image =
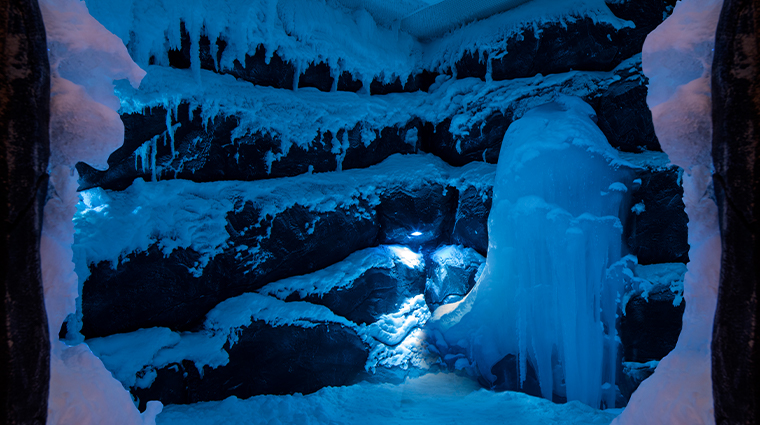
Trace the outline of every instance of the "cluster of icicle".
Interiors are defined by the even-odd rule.
[[[615,328],[618,301],[624,280],[614,269],[621,256],[621,213],[632,178],[632,168],[621,161],[593,120],[594,110],[579,98],[560,96],[553,102],[533,109],[511,125],[504,138],[498,164],[492,209],[489,220],[489,248],[486,268],[473,291],[459,303],[439,308],[435,315],[435,326],[439,327],[447,343],[461,346],[466,349],[480,376],[493,383],[497,379],[491,368],[508,355],[516,356],[514,373],[523,387],[528,378],[538,380],[542,397],[577,400],[595,407],[615,405],[615,375],[618,345]]]

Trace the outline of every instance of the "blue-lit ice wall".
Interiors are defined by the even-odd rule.
[[[614,406],[617,347],[615,325],[618,300],[623,283],[620,273],[607,273],[621,257],[621,206],[631,180],[630,168],[623,165],[593,120],[594,110],[580,99],[563,96],[552,103],[533,109],[511,125],[505,136],[498,164],[489,228],[490,243],[485,271],[470,295],[457,304],[441,307],[434,316],[447,344],[459,345],[467,351],[474,369],[486,380],[495,382],[492,366],[508,355],[516,356],[516,373],[522,386],[531,368],[535,370],[543,398],[552,399],[554,395],[594,406]]]

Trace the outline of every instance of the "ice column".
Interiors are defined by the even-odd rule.
[[[621,257],[621,205],[631,179],[630,168],[623,164],[593,120],[594,110],[580,99],[563,96],[552,103],[533,109],[512,124],[505,135],[499,160],[489,225],[490,243],[485,271],[470,295],[458,303],[438,308],[434,317],[447,343],[464,347],[481,377],[493,383],[492,366],[508,355],[516,356],[515,372],[522,386],[534,369],[543,398],[551,399],[555,395],[595,406],[613,406],[615,395],[615,362],[617,354],[615,327],[618,294],[622,282],[607,276],[608,268]]]
[[[84,161],[98,168],[107,168],[107,156],[123,143],[123,126],[116,111],[121,104],[114,94],[113,80],[128,79],[136,87],[145,73],[133,63],[121,41],[90,16],[84,2],[77,0],[39,0],[46,29],[51,70],[51,106],[50,129],[51,153],[48,169],[50,176],[47,201],[45,205],[41,243],[43,285],[51,339],[51,375],[47,425],[78,424],[153,425],[156,414],[162,409],[160,403],[152,402],[142,416],[133,404],[129,394],[84,343],[70,346],[59,340],[58,335],[65,318],[76,311],[75,301],[78,296],[78,280],[72,264],[74,231],[72,220],[78,200],[76,162]]]
[[[684,0],[677,3],[672,15],[646,38],[643,54],[643,69],[650,81],[647,101],[652,111],[655,129],[662,147],[673,163],[683,168],[684,202],[689,219],[688,230],[690,248],[688,269],[684,279],[684,299],[686,303],[682,330],[675,349],[661,360],[653,376],[644,381],[633,395],[628,406],[614,424],[640,424],[697,425],[714,423],[710,348],[720,272],[721,246],[717,208],[712,187],[712,171],[711,70],[716,29],[723,0]]]

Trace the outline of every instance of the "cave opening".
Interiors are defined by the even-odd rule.
[[[709,120],[710,45],[721,3],[707,1],[545,0],[481,2],[418,0],[391,2],[329,0],[195,1],[40,0],[52,68],[50,181],[41,242],[42,272],[51,343],[51,372],[48,423],[98,423],[105,418],[126,424],[434,422],[639,423],[644,414],[658,414],[663,422],[712,417],[709,339],[715,300],[709,294],[720,252],[714,200],[698,195],[710,192],[709,137],[694,128]],[[687,383],[693,385],[687,409],[674,413],[651,399]],[[679,383],[669,372],[708,366]],[[687,21],[700,22],[691,33],[678,26]]]

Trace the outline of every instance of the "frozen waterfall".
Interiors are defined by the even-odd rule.
[[[614,264],[621,258],[622,208],[632,177],[631,168],[621,161],[593,120],[595,116],[593,109],[579,98],[561,96],[554,102],[535,108],[513,123],[505,134],[498,164],[489,228],[490,243],[486,268],[473,291],[459,303],[441,306],[435,313],[434,322],[447,347],[459,346],[472,363],[469,369],[493,384],[496,380],[494,365],[506,365],[520,387],[526,391],[526,380],[537,381],[542,396],[548,399],[578,400],[592,406],[615,406],[615,363],[618,345],[615,328],[619,294],[622,290],[623,277],[620,271],[613,272]],[[509,356],[513,362],[499,362]]]

